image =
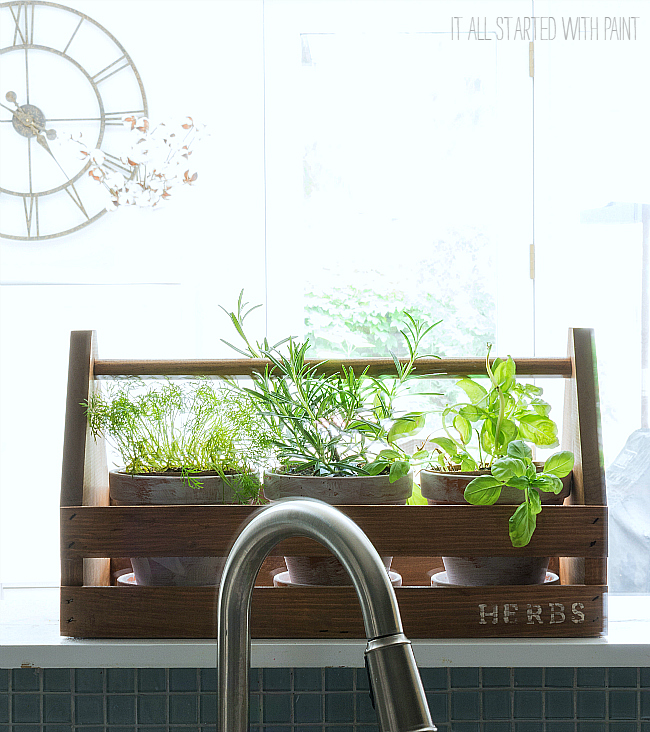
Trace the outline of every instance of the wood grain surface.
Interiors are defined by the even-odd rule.
[[[69,362],[63,452],[61,494],[61,505],[75,505],[104,506],[109,504],[108,474],[105,445],[103,439],[96,441],[90,432],[83,404],[97,386],[93,376],[94,361],[98,354],[97,337],[95,331],[72,331],[70,341]],[[108,584],[110,576],[110,561],[103,556],[81,560],[74,558],[61,559],[62,584]]]
[[[573,492],[567,501],[578,504],[606,505],[606,492],[601,434],[600,413],[594,335],[591,329],[577,328],[569,330],[568,345],[568,353],[573,365],[573,375],[565,384],[562,449],[573,451],[575,458],[573,477]]]
[[[111,376],[190,376],[194,375],[217,376],[249,376],[262,371],[272,363],[265,359],[247,359],[236,358],[215,360],[129,360],[99,359],[94,362],[94,377]],[[416,374],[457,377],[464,375],[485,375],[485,360],[473,358],[450,359],[420,358],[416,365]],[[395,375],[395,366],[392,358],[363,358],[359,359],[330,359],[325,363],[318,359],[307,359],[306,363],[319,366],[318,371],[323,374],[340,372],[343,365],[358,374],[366,370],[369,375]],[[567,378],[572,374],[571,359],[564,358],[515,358],[517,374],[521,376],[559,376]],[[407,363],[407,359],[400,359],[401,363]]]
[[[570,637],[596,637],[605,630],[603,607],[604,587],[569,586],[513,586],[476,588],[396,588],[396,593],[406,635],[411,639],[426,638]],[[62,591],[61,634],[66,636],[116,638],[216,638],[216,593],[214,588],[64,587]],[[313,588],[276,588],[256,587],[253,594],[251,626],[253,638],[365,638],[362,619],[354,588],[345,587]]]
[[[394,569],[402,574],[406,585],[428,583],[430,572],[440,568],[440,556],[552,556],[560,570],[563,585],[473,588],[408,586],[396,589],[406,634],[412,638],[559,637],[598,637],[606,628],[607,509],[603,467],[594,340],[590,329],[571,329],[567,358],[515,358],[519,376],[558,376],[566,378],[563,447],[577,454],[571,505],[544,507],[532,540],[526,548],[512,548],[507,529],[511,506],[346,506],[341,508],[366,532],[380,553],[394,556]],[[108,556],[201,556],[227,553],[236,534],[254,509],[242,506],[109,506],[105,444],[91,440],[81,404],[103,379],[118,376],[248,376],[264,370],[269,361],[248,359],[151,361],[98,359],[95,331],[75,331],[71,338],[61,495],[61,635],[100,638],[215,638],[217,593],[213,587],[110,587]],[[254,638],[363,638],[363,624],[353,588],[267,588],[283,562],[281,555],[325,555],[329,552],[311,539],[294,538],[278,545],[258,576],[251,613]],[[416,373],[439,378],[484,374],[484,359],[426,359],[419,360]],[[330,361],[318,367],[320,373],[333,373],[345,367],[375,375],[396,373],[392,358]]]
[[[347,506],[339,507],[363,529],[380,554],[411,556],[468,556],[476,553],[485,556],[556,556],[603,557],[607,551],[607,508],[598,506],[546,506],[538,517],[537,529],[529,545],[521,548],[512,547],[508,533],[508,520],[513,510],[512,506],[446,506]],[[241,528],[254,511],[254,506],[205,506],[66,507],[61,509],[61,553],[63,558],[106,556],[206,556],[227,554]],[[311,539],[294,538],[282,542],[273,553],[286,556],[297,555],[321,556],[330,553]]]

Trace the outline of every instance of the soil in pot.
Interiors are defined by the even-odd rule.
[[[449,584],[470,586],[544,584],[550,557],[442,557]],[[478,472],[458,473],[447,473],[422,470],[421,475],[421,490],[429,505],[468,505],[464,498],[464,489],[477,476],[485,473]],[[572,474],[562,479],[563,489],[560,494],[541,493],[543,505],[561,504],[571,491]],[[521,491],[515,488],[504,487],[496,504],[518,505],[521,500]]]
[[[109,475],[110,496],[112,505],[174,505],[189,504],[210,505],[228,503],[237,503],[233,487],[224,482],[219,474],[206,472],[194,474],[202,483],[202,488],[192,489],[179,473],[154,473],[135,475],[119,471],[111,471]],[[154,586],[198,586],[219,584],[226,557],[132,557],[131,561],[137,585]],[[237,476],[231,476],[235,488]]]
[[[264,496],[271,501],[289,497],[307,497],[321,500],[331,505],[371,505],[375,504],[396,505],[404,505],[412,492],[412,474],[410,473],[391,484],[388,475],[372,476],[326,477],[292,475],[269,472],[264,475]],[[339,561],[333,557],[285,557],[290,582],[294,584],[311,585],[351,585],[351,579]],[[385,556],[381,558],[388,572],[392,561],[392,556]]]

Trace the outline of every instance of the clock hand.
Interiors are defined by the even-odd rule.
[[[36,126],[33,122],[32,124],[28,125],[35,131],[36,135],[36,139],[39,144],[46,150],[66,177],[67,178],[69,177],[63,168],[54,155],[45,137],[42,133]]]
[[[57,135],[56,130],[52,129],[47,130],[43,127],[45,126],[39,127],[36,121],[29,113],[24,111],[17,103],[17,96],[14,91],[10,91],[4,96],[7,100],[15,104],[16,108],[15,111],[0,102],[0,106],[11,112],[13,116],[15,116],[21,124],[37,132],[40,130],[44,131],[48,139],[52,140],[56,138]]]
[[[56,139],[57,135],[56,130],[52,129],[45,129],[44,126],[39,126],[37,122],[33,119],[30,119],[28,115],[21,110],[17,110],[20,121],[26,126],[31,128],[35,133],[44,132],[48,139],[52,140]]]

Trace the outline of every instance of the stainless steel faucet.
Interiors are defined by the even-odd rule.
[[[381,732],[433,732],[437,729],[432,722],[410,641],[404,635],[395,595],[384,566],[369,539],[354,522],[337,509],[320,501],[305,499],[285,499],[260,509],[243,528],[231,550],[222,575],[218,603],[218,732],[249,732],[250,607],[254,583],[262,563],[277,543],[292,536],[303,536],[317,540],[336,556],[350,575],[360,601],[368,643],[365,653],[371,692]]]

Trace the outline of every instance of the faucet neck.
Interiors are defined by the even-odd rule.
[[[317,540],[331,551],[343,565],[350,576],[359,598],[367,637],[372,639],[403,634],[397,603],[384,566],[370,541],[354,522],[338,510],[321,502],[308,499],[289,499],[272,504],[256,512],[235,541],[222,574],[218,604],[219,732],[248,732],[248,679],[250,664],[250,608],[255,579],[264,560],[279,542],[293,536],[303,536]]]

